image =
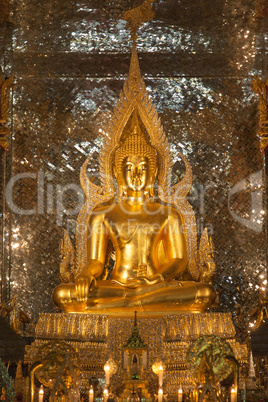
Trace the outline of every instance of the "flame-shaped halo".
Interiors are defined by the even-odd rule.
[[[182,180],[181,180],[176,184],[171,187],[171,195],[172,201],[173,203],[175,198],[179,198],[181,199],[186,197],[190,190],[192,186],[192,171],[190,163],[188,161],[185,156],[181,153],[177,154],[183,161],[185,165],[186,171],[184,176]]]
[[[158,115],[146,89],[145,84],[141,76],[136,49],[135,43],[133,43],[131,61],[129,75],[125,82],[113,114],[110,125],[104,133],[103,143],[100,154],[99,160],[101,183],[101,187],[93,183],[87,178],[86,169],[90,159],[90,155],[82,166],[80,177],[83,190],[86,197],[86,201],[79,214],[77,222],[77,228],[82,225],[87,225],[90,214],[95,207],[99,204],[108,201],[114,195],[115,189],[113,177],[113,172],[114,154],[120,143],[120,138],[125,128],[135,109],[139,116],[149,136],[151,145],[157,151],[159,164],[158,181],[158,188],[159,198],[164,202],[170,203],[174,204],[183,217],[183,227],[186,238],[189,260],[188,269],[194,279],[198,280],[199,274],[197,260],[197,235],[195,217],[192,208],[186,199],[186,196],[190,190],[192,183],[192,173],[190,165],[186,158],[181,155],[186,167],[186,172],[184,178],[178,183],[170,188],[170,179],[172,167],[172,160],[169,145],[165,135]],[[77,230],[77,263],[78,271],[86,262],[86,256],[87,252],[86,241],[86,229],[81,235],[81,230]]]
[[[76,228],[76,273],[79,273],[84,266],[86,265],[87,261],[87,228],[89,219],[92,212],[97,205],[101,204],[110,200],[114,195],[114,185],[107,189],[97,185],[90,180],[87,175],[87,167],[90,161],[92,154],[92,152],[87,158],[83,164],[80,173],[80,181],[83,192],[85,197],[85,201],[80,211],[77,219]]]

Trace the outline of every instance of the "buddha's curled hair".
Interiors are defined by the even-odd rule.
[[[150,175],[153,176],[157,168],[157,154],[154,148],[145,140],[144,136],[140,133],[134,133],[128,137],[118,148],[115,153],[114,165],[117,173],[122,172],[122,165],[125,158],[129,156],[143,156],[148,158],[150,165]]]

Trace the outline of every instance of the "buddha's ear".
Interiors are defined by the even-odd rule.
[[[123,195],[123,186],[119,185],[118,186],[118,195],[120,199]]]
[[[150,176],[150,182],[148,188],[149,191],[148,192],[150,197],[153,198],[155,195],[155,191],[154,184],[157,176],[157,172],[158,171],[154,172],[154,174]]]
[[[158,166],[156,166],[155,169],[154,173],[151,177],[152,184],[153,186],[155,182],[158,175]]]
[[[119,183],[117,180],[118,188],[118,196],[121,197],[125,195],[126,195],[127,191],[127,187],[120,181]]]
[[[112,173],[115,178],[117,182],[118,190],[118,195],[120,199],[124,194],[126,192],[126,188],[122,180],[122,176],[116,169],[114,164],[112,167]]]
[[[156,166],[153,175],[150,176],[149,194],[152,199],[155,195],[155,189],[154,185],[158,174],[158,166]]]
[[[148,193],[149,193],[150,198],[154,198],[155,195],[154,184],[150,184]]]

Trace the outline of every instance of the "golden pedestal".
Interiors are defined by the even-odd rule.
[[[104,373],[103,366],[110,355],[118,365],[118,371],[111,379],[111,390],[118,396],[126,398],[129,387],[124,392],[124,356],[123,349],[133,329],[133,319],[102,315],[56,313],[54,314],[41,314],[36,329],[36,338],[34,343],[26,348],[25,362],[32,364],[40,359],[40,351],[45,344],[54,341],[58,342],[63,341],[73,346],[79,352],[81,369],[80,382],[80,388],[86,392],[89,387],[89,379],[94,376],[104,381]],[[158,388],[158,379],[151,369],[153,363],[158,359],[162,360],[165,364],[164,381],[163,387],[164,393],[174,398],[181,384],[186,390],[193,386],[193,379],[187,367],[186,356],[188,348],[192,341],[203,335],[218,335],[229,342],[239,363],[248,363],[248,347],[235,341],[235,331],[230,313],[202,313],[200,314],[177,314],[146,318],[138,318],[137,326],[141,337],[147,346],[147,365],[144,372],[148,387],[146,387],[151,395],[157,394]],[[137,384],[136,380],[132,381]]]

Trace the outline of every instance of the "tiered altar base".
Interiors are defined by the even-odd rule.
[[[123,394],[124,386],[124,357],[123,348],[133,329],[133,318],[118,317],[102,315],[55,313],[57,314],[41,314],[37,325],[35,342],[26,349],[25,362],[31,364],[40,360],[40,353],[46,344],[52,341],[57,342],[64,341],[76,348],[80,356],[81,375],[80,388],[88,390],[89,379],[93,377],[104,378],[103,366],[110,355],[118,365],[118,371],[111,379],[111,386],[112,392],[119,396]],[[165,363],[164,386],[164,392],[174,399],[180,384],[186,389],[193,386],[193,379],[187,367],[186,356],[188,348],[192,341],[203,335],[217,335],[228,341],[232,347],[236,358],[240,364],[247,363],[248,359],[248,347],[235,341],[235,331],[230,313],[203,313],[201,314],[181,314],[165,315],[154,318],[138,318],[137,326],[141,337],[147,345],[147,367],[145,371],[145,376],[148,381],[148,389],[152,396],[157,393],[157,376],[151,371],[152,364],[157,360],[161,360]]]

